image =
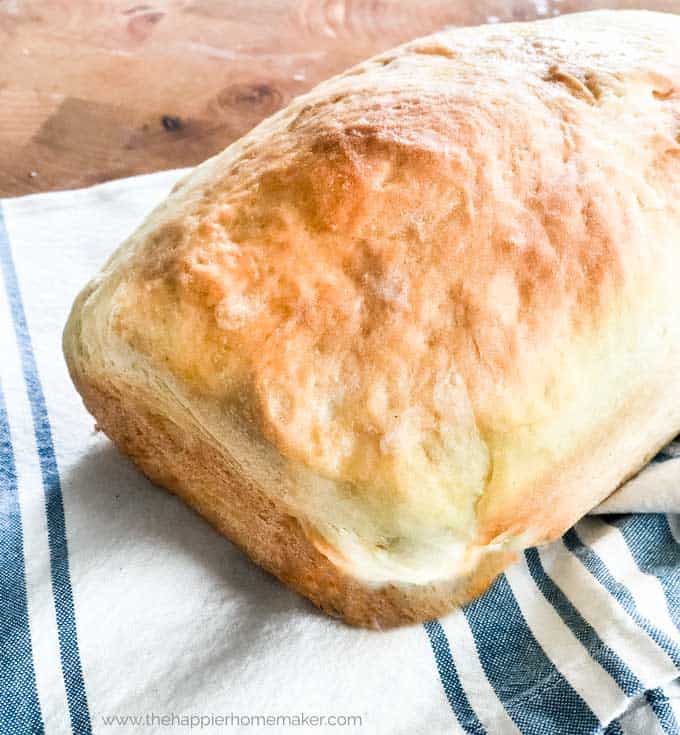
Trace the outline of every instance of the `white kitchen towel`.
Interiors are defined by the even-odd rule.
[[[437,621],[382,633],[352,628],[327,617],[260,570],[176,498],[150,484],[95,428],[70,382],[60,351],[61,331],[74,296],[113,250],[170,188],[181,172],[169,172],[73,191],[6,200],[0,204],[0,714],[0,734],[55,733],[342,733],[429,735],[457,732],[503,734],[678,733],[680,720],[680,514],[680,459],[673,445],[611,501],[606,510],[655,510],[651,513],[589,516],[552,545],[527,551],[478,601]]]

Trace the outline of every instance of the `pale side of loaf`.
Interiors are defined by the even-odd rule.
[[[434,617],[478,594],[525,547],[554,539],[643,465],[680,427],[680,17],[633,11],[584,13],[535,23],[448,30],[375,57],[314,89],[187,176],[116,253],[77,299],[64,334],[64,349],[73,380],[102,429],[155,481],[179,495],[263,566],[326,610],[356,624],[386,626]]]

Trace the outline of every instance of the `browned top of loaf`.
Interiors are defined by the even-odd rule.
[[[585,429],[577,410],[586,384],[601,385],[596,352],[609,349],[598,337],[605,329],[618,344],[637,341],[641,325],[627,316],[652,285],[655,249],[646,245],[651,231],[666,237],[668,216],[680,208],[680,17],[625,12],[566,17],[537,24],[446,31],[385,53],[316,88],[217,157],[179,188],[172,205],[161,210],[145,244],[130,261],[128,291],[121,299],[115,328],[130,344],[170,371],[197,395],[235,407],[285,456],[327,477],[348,483],[372,503],[406,513],[450,514],[450,498],[481,497],[496,507],[492,533],[503,531],[503,501],[578,446],[569,443]],[[531,457],[522,453],[531,440]]]

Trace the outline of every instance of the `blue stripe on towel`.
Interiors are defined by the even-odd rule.
[[[471,706],[464,690],[461,685],[451,653],[447,636],[438,620],[434,620],[423,623],[429,638],[444,691],[451,707],[459,722],[465,731],[474,735],[485,735],[486,732]]]
[[[640,681],[612,648],[605,644],[594,629],[582,616],[566,596],[545,571],[537,550],[533,548],[525,551],[525,556],[530,573],[536,585],[567,626],[595,660],[614,680],[628,697],[632,697],[642,692],[645,688]]]
[[[599,721],[583,699],[564,678],[545,653],[529,629],[506,578],[502,574],[484,595],[466,606],[464,611],[473,633],[481,664],[491,684],[508,713],[523,734],[544,735],[549,732],[558,732],[564,735],[585,735],[601,731]]]
[[[620,724],[617,720],[612,720],[603,731],[604,735],[624,735],[623,730]]]
[[[666,597],[670,615],[676,627],[680,628],[680,546],[673,536],[665,514],[638,514],[621,516],[616,515],[604,516],[604,520],[618,528],[625,540],[640,570],[657,578],[662,586]]]
[[[609,593],[642,630],[664,650],[676,666],[680,666],[680,647],[677,642],[670,639],[668,635],[650,621],[638,611],[633,598],[626,586],[615,579],[597,553],[584,544],[572,528],[562,537],[566,546],[581,562],[590,573]]]
[[[16,469],[9,425],[2,390],[0,385],[0,702],[0,734],[7,735],[42,734],[44,730],[36,686],[27,604],[22,531]]]
[[[91,724],[79,653],[73,598],[70,577],[64,511],[60,481],[47,409],[39,376],[8,238],[0,204],[0,260],[15,330],[31,410],[45,497],[52,580],[61,662],[71,722],[72,731],[78,735],[91,735]]]
[[[646,699],[649,705],[656,716],[663,731],[668,735],[678,735],[680,732],[680,727],[676,718],[669,700],[667,696],[661,688],[646,691]]]

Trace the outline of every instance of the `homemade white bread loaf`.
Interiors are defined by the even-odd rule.
[[[64,350],[74,382],[101,428],[155,481],[183,498],[259,563],[327,611],[359,625],[386,626],[433,617],[483,591],[519,550],[557,537],[639,468],[680,428],[680,16],[628,11],[579,14],[541,22],[449,30],[382,54],[318,86],[191,173],[117,251],[75,302],[64,336]]]

